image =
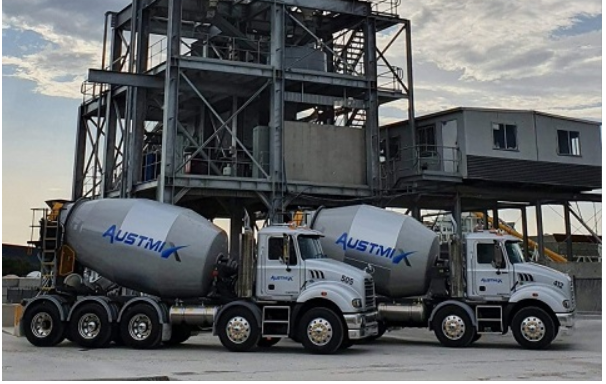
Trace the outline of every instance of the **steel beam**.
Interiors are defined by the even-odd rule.
[[[93,69],[89,69],[88,74],[87,81],[92,82],[135,87],[161,89],[164,87],[164,79],[156,76],[123,72]]]
[[[166,71],[164,97],[164,111],[162,131],[162,150],[161,165],[159,183],[157,191],[157,201],[173,204],[174,190],[170,185],[175,175],[175,157],[179,102],[179,59],[181,39],[180,32],[182,7],[181,0],[171,0],[169,3],[169,33],[167,37],[167,61],[168,65]]]
[[[364,57],[365,73],[367,85],[366,90],[366,114],[365,127],[367,183],[376,194],[381,190],[382,181],[380,177],[379,148],[379,127],[377,83],[376,28],[374,19],[369,18],[363,26],[364,40]]]
[[[87,126],[81,114],[82,110],[82,107],[78,107],[78,118],[76,142],[74,161],[73,181],[72,186],[72,200],[76,200],[84,195],[84,180],[85,176],[84,171],[84,165],[86,153]]]
[[[345,98],[341,97],[306,93],[300,92],[284,92],[284,98],[286,102],[290,102],[314,105],[320,105],[333,107],[336,106],[343,106],[349,108],[356,108],[361,109],[365,107],[365,102],[362,100]]]
[[[568,202],[563,202],[564,214],[565,225],[566,241],[566,256],[568,261],[573,261],[573,254],[572,241],[571,232],[570,207]]]

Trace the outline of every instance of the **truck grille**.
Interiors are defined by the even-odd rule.
[[[365,292],[365,300],[366,308],[367,310],[374,309],[376,308],[375,297],[375,288],[374,281],[371,279],[366,278],[364,282]]]

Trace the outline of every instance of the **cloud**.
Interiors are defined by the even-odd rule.
[[[31,46],[11,47],[16,42],[4,40],[4,45],[10,47],[2,58],[2,65],[9,70],[3,70],[3,75],[31,81],[35,83],[35,92],[45,95],[72,98],[81,98],[80,89],[88,68],[99,67],[102,47],[103,15],[107,9],[119,10],[129,2],[122,0],[103,1],[81,0],[54,1],[50,0],[36,0],[26,1],[11,0],[3,2],[2,12],[3,36],[10,31],[30,35],[28,42]]]
[[[446,2],[437,0],[410,1],[400,6],[400,15],[411,20],[414,64],[415,108],[419,115],[455,106],[473,106],[524,109],[535,109],[577,117],[601,119],[601,2],[593,0],[580,3],[558,0],[513,1],[493,1],[471,0],[463,2]],[[406,67],[402,56],[403,38],[387,53],[391,64]],[[381,36],[378,42],[385,44],[390,36]],[[395,103],[401,107],[406,103]]]

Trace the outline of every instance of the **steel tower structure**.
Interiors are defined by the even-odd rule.
[[[339,199],[373,199],[383,194],[385,175],[381,174],[380,156],[379,105],[399,100],[405,101],[409,120],[414,122],[410,21],[398,16],[399,0],[366,1],[344,0],[135,0],[121,11],[106,13],[101,69],[91,69],[83,86],[84,102],[80,105],[72,197],[145,197],[189,207],[209,218],[223,217],[232,219],[232,230],[239,231],[245,211],[278,222],[287,207],[297,203],[311,206],[328,205]],[[313,151],[309,143],[321,142],[324,130],[336,132],[332,139],[337,143],[347,142],[350,137],[361,137],[362,149],[349,158],[333,159],[328,152]],[[359,180],[339,179],[338,174],[345,174],[357,165]],[[303,173],[291,170],[295,158],[303,160]],[[291,137],[307,137],[298,144]],[[326,175],[316,178],[313,173],[321,171]]]

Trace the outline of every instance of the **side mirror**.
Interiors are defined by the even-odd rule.
[[[290,246],[291,238],[289,235],[285,234],[283,236],[283,243],[282,258],[287,267],[287,271],[291,270],[290,269],[289,267],[290,263]]]
[[[494,254],[492,263],[493,267],[498,268],[496,269],[501,269],[505,267],[505,263],[503,255],[502,249],[499,242],[498,241],[494,241]]]

